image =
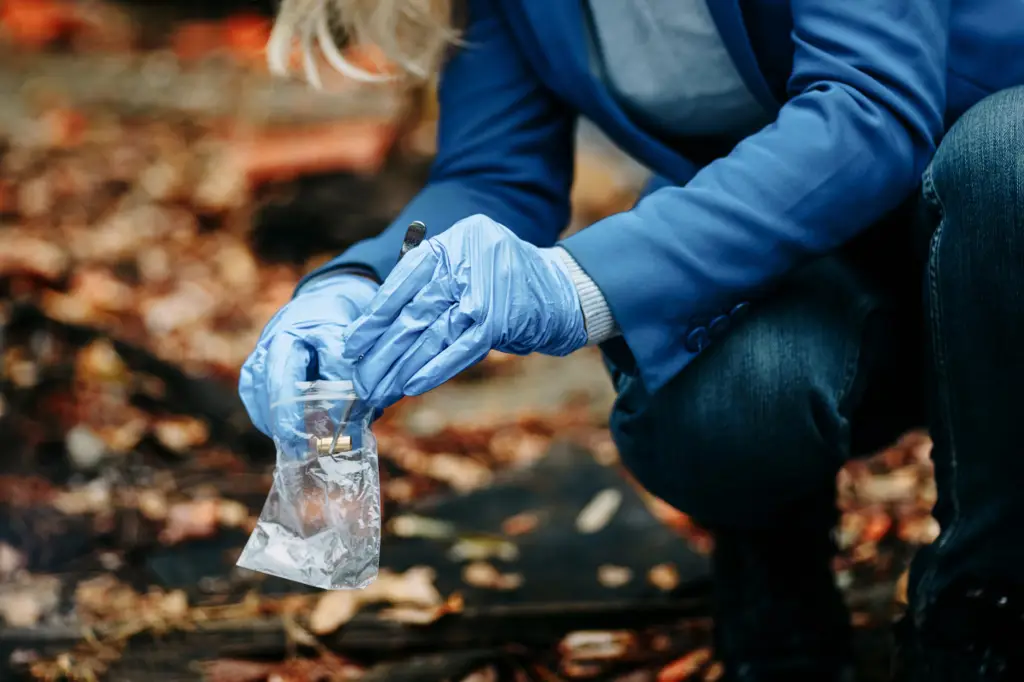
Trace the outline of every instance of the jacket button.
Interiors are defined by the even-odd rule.
[[[726,332],[730,325],[730,317],[723,315],[712,320],[710,326],[710,335],[712,339],[720,339]]]
[[[749,310],[750,304],[747,302],[742,302],[733,307],[729,314],[730,317],[737,318],[741,317],[746,314]]]
[[[705,349],[710,344],[710,338],[708,334],[708,330],[704,327],[699,327],[689,332],[685,340],[685,346],[690,353],[698,353]]]

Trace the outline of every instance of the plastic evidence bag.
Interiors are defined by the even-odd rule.
[[[272,419],[285,433],[275,433],[276,461],[272,487],[255,528],[236,563],[240,567],[328,590],[363,588],[370,584],[378,575],[381,529],[381,499],[377,445],[370,428],[372,411],[359,401],[350,382],[313,381],[297,383],[297,397],[271,405]]]

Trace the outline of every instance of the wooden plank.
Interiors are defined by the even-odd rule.
[[[263,126],[334,122],[345,119],[395,120],[405,106],[404,95],[392,87],[354,84],[339,92],[319,92],[301,81],[280,79],[245,70],[228,62],[211,61],[197,66],[185,66],[166,53],[72,55],[4,52],[0,54],[0,129],[16,132],[35,119],[34,102],[55,100],[75,108],[102,105],[124,115],[161,113],[216,119],[226,119]]]

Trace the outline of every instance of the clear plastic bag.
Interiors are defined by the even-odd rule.
[[[272,488],[255,529],[237,561],[240,567],[325,589],[347,589],[367,587],[378,574],[381,528],[381,501],[377,445],[370,428],[371,412],[357,399],[350,382],[317,381],[298,384],[297,398],[270,406],[278,424],[295,424],[294,432],[275,436],[277,457]]]

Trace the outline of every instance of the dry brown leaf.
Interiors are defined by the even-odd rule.
[[[202,663],[201,668],[204,682],[264,682],[275,668],[275,664],[264,662],[249,661],[241,660],[224,659]]]
[[[449,485],[458,492],[468,492],[482,487],[488,484],[493,478],[493,472],[482,464],[468,457],[444,453],[437,453],[431,455],[428,461],[428,475]]]
[[[425,606],[440,605],[444,601],[434,584],[436,575],[434,569],[427,567],[414,567],[401,574],[396,574],[385,569],[381,571],[376,580],[359,592],[365,601],[382,601],[398,604],[407,604]]]
[[[515,561],[519,556],[519,550],[517,545],[501,538],[486,536],[466,536],[461,538],[448,550],[448,557],[452,560],[457,562],[496,559],[507,561]]]
[[[56,281],[63,274],[69,263],[68,254],[58,245],[50,242],[43,237],[38,237],[22,232],[6,232],[6,227],[3,247],[0,251],[0,276],[25,273]]]
[[[559,644],[559,651],[561,655],[576,661],[606,661],[622,659],[637,645],[636,636],[630,631],[577,631],[568,634]]]
[[[139,492],[136,498],[137,506],[142,515],[151,520],[156,521],[162,521],[167,518],[169,511],[169,504],[163,492],[157,490],[147,489]]]
[[[107,452],[107,445],[96,432],[84,424],[78,424],[70,429],[65,436],[65,446],[70,460],[76,468],[87,470],[92,469],[100,464]]]
[[[160,419],[153,424],[153,431],[156,438],[162,445],[175,452],[184,452],[206,443],[209,437],[209,429],[205,422],[195,418],[183,416],[177,416]]]
[[[113,507],[113,499],[109,483],[98,478],[82,486],[59,492],[55,495],[52,503],[55,508],[68,515],[96,514],[110,511]]]
[[[391,532],[400,537],[417,537],[435,539],[444,539],[452,537],[455,533],[455,527],[449,522],[410,514],[406,514],[392,518],[388,525]]]
[[[651,584],[663,591],[671,591],[678,587],[680,580],[679,572],[674,564],[668,563],[664,563],[652,567],[648,573],[648,579]]]
[[[36,626],[44,616],[54,611],[59,604],[60,580],[52,576],[26,575],[0,586],[0,618],[10,628],[28,628]]]
[[[717,682],[723,678],[725,673],[724,665],[720,662],[716,661],[710,665],[704,675],[703,680],[705,682]]]
[[[523,583],[523,576],[519,573],[502,573],[490,563],[478,561],[467,564],[463,569],[462,578],[465,583],[478,588],[504,590],[518,589]]]
[[[902,606],[906,606],[909,602],[908,598],[909,570],[904,570],[900,575],[896,583],[895,592],[895,599],[896,603]]]
[[[110,341],[105,339],[97,339],[79,351],[75,358],[75,379],[82,382],[120,382],[126,379],[130,374],[129,369]]]
[[[657,682],[681,682],[692,679],[711,659],[711,651],[707,648],[701,648],[689,653],[665,666],[658,672]]]
[[[581,533],[595,533],[608,525],[621,505],[622,501],[622,494],[618,489],[609,488],[599,492],[579,513],[576,520],[576,528]]]
[[[362,605],[359,593],[352,591],[342,590],[328,592],[321,596],[314,608],[309,619],[309,630],[315,634],[320,635],[329,634],[350,621],[358,612]]]
[[[608,565],[603,565],[598,568],[598,582],[603,586],[609,588],[616,588],[621,587],[629,583],[632,579],[632,571],[627,567]]]
[[[24,554],[5,542],[0,542],[0,582],[7,582],[17,573],[24,569],[26,565],[26,558]]]
[[[363,605],[378,602],[387,602],[402,607],[431,612],[446,605],[433,583],[435,576],[434,570],[426,567],[414,567],[401,574],[396,574],[385,569],[381,570],[376,580],[363,590],[343,590],[327,592],[319,599],[310,616],[309,628],[314,634],[323,635],[334,631],[352,619]],[[404,616],[410,613],[402,612]]]
[[[428,625],[435,622],[447,612],[442,606],[428,608],[409,606],[399,606],[385,609],[380,612],[379,617],[384,620],[410,625]]]
[[[941,529],[937,520],[930,515],[899,519],[898,535],[903,541],[913,545],[926,545],[935,541],[938,537]]]
[[[243,527],[249,519],[249,512],[247,507],[242,503],[232,500],[222,499],[218,501],[217,518],[220,525],[227,527]]]
[[[160,535],[160,540],[167,544],[173,544],[188,539],[210,537],[216,532],[218,521],[219,501],[214,499],[205,499],[174,503],[168,512],[166,525]]]
[[[502,525],[502,532],[510,536],[517,536],[527,534],[535,530],[540,523],[540,519],[537,513],[533,512],[522,512],[506,519]]]
[[[907,466],[884,475],[875,475],[859,481],[855,484],[855,494],[860,504],[889,504],[913,499],[916,491],[921,482],[920,469],[916,466]]]
[[[478,670],[461,679],[461,682],[499,682],[500,677],[496,669],[491,665],[480,670]]]
[[[522,465],[537,461],[543,457],[550,448],[552,439],[548,436],[530,432],[518,426],[499,428],[491,437],[488,448],[494,457],[499,461]]]

